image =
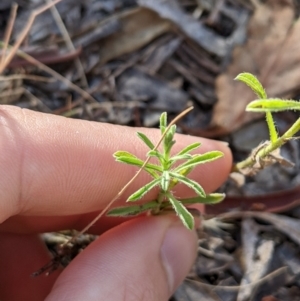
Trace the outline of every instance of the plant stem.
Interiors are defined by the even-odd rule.
[[[292,138],[300,129],[300,118],[298,118],[298,120],[279,138],[265,147],[264,147],[254,156],[250,156],[244,160],[238,163],[233,166],[232,171],[239,171],[243,169],[248,167],[252,167],[257,161],[257,157],[262,159],[266,157],[271,153],[278,148],[279,148]]]
[[[165,196],[165,192],[161,191],[160,191],[157,198],[157,205],[155,209],[154,210],[154,214],[158,214],[162,209],[162,204],[164,200]]]

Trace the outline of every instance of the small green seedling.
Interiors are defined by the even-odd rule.
[[[246,175],[250,175],[254,174],[259,170],[275,162],[288,166],[294,165],[280,155],[280,147],[288,141],[296,138],[294,136],[300,129],[300,118],[298,118],[294,124],[280,137],[278,135],[272,114],[273,112],[277,112],[291,110],[300,110],[300,105],[299,101],[293,100],[286,100],[275,98],[268,98],[265,90],[262,85],[256,77],[250,73],[240,73],[235,79],[240,81],[249,86],[258,97],[259,98],[249,103],[246,108],[246,111],[253,112],[262,112],[266,114],[266,120],[269,130],[270,140],[265,142],[252,151],[251,155],[245,160],[235,165],[232,171],[238,171]]]
[[[219,151],[213,151],[202,154],[192,154],[190,153],[200,147],[201,143],[194,143],[186,147],[176,154],[171,156],[171,150],[175,143],[174,137],[176,130],[176,125],[172,125],[167,132],[167,113],[162,113],[160,120],[160,129],[163,136],[162,145],[162,151],[155,150],[155,146],[145,134],[138,132],[137,135],[147,146],[150,150],[147,154],[148,157],[156,158],[157,164],[149,163],[144,164],[144,161],[138,158],[134,155],[125,151],[117,151],[114,156],[118,162],[134,165],[143,169],[154,179],[129,196],[127,202],[134,202],[140,200],[147,193],[154,188],[158,186],[158,194],[156,199],[143,204],[114,208],[108,212],[108,216],[130,216],[137,215],[143,212],[150,212],[150,214],[158,214],[173,209],[188,229],[193,229],[194,225],[194,220],[193,216],[185,206],[198,203],[213,204],[221,202],[226,195],[220,193],[206,194],[202,186],[195,181],[187,177],[190,172],[198,165],[207,163],[215,160],[223,156],[223,153]],[[193,198],[178,199],[171,191],[178,183],[184,184],[193,190],[197,196]]]
[[[213,161],[223,156],[223,153],[219,151],[213,151],[202,154],[192,154],[190,153],[200,147],[200,143],[194,143],[186,147],[175,155],[170,154],[175,142],[174,137],[176,130],[176,126],[174,123],[193,108],[189,108],[183,112],[167,127],[167,113],[162,113],[160,120],[160,126],[162,137],[156,146],[144,133],[137,133],[139,138],[147,145],[150,150],[147,154],[147,160],[143,161],[127,151],[117,151],[114,155],[116,161],[136,166],[145,171],[154,179],[129,196],[127,202],[135,202],[142,198],[153,188],[158,187],[158,193],[156,199],[140,204],[115,208],[110,210],[106,215],[113,216],[133,216],[145,212],[152,214],[160,214],[174,210],[185,226],[189,229],[194,229],[194,218],[186,206],[199,203],[206,204],[215,204],[220,202],[225,198],[225,194],[218,193],[206,194],[202,186],[187,176],[196,166]],[[270,140],[258,146],[247,159],[233,166],[232,171],[237,171],[245,175],[249,175],[253,174],[260,169],[275,162],[282,164],[290,165],[292,163],[281,157],[279,152],[282,145],[291,139],[300,129],[300,118],[280,137],[278,136],[272,114],[274,112],[289,110],[300,110],[299,102],[294,100],[285,100],[274,98],[267,98],[267,95],[263,87],[256,77],[249,73],[241,73],[235,79],[245,83],[253,90],[259,99],[253,101],[246,106],[246,111],[259,112],[265,113],[270,135]],[[70,251],[68,247],[70,243],[75,242],[79,235],[85,233],[110,207],[123,193],[128,186],[132,183],[139,173],[139,171],[116,195],[98,215],[81,231],[64,244],[60,246],[60,251],[54,259],[44,267],[38,271],[35,275],[39,275],[50,268],[50,272],[56,269],[65,256],[68,256]],[[171,191],[178,183],[183,183],[193,190],[197,196],[192,198],[177,199]],[[156,158],[157,164],[148,162],[151,157]],[[157,148],[162,140],[162,150],[160,153]]]

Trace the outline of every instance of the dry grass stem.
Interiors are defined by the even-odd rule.
[[[67,47],[70,51],[76,51],[72,41],[63,21],[55,5],[50,8],[53,17],[57,24],[58,28],[59,28],[64,39]],[[75,65],[81,79],[81,84],[84,88],[88,88],[88,83],[83,66],[79,58],[75,58]],[[47,0],[48,4],[52,3],[52,0]]]
[[[96,102],[98,101],[94,98],[87,92],[79,87],[63,76],[52,69],[46,65],[40,62],[31,56],[20,50],[17,50],[17,55],[21,57],[37,67],[42,70],[51,75],[58,80],[62,81],[64,83],[75,91],[80,94],[82,98],[89,100],[91,102]]]
[[[12,6],[8,23],[5,31],[4,40],[3,55],[2,53],[0,64],[0,70],[2,70],[2,66],[4,65],[6,54],[6,52],[8,48],[9,42],[11,35],[13,27],[13,26],[15,22],[18,6],[18,5],[14,3]],[[4,70],[5,66],[3,69]]]
[[[16,42],[11,48],[9,53],[5,58],[4,62],[0,67],[0,74],[3,73],[3,72],[6,67],[11,61],[29,32],[36,17],[44,12],[50,8],[54,5],[57,4],[63,0],[54,0],[53,2],[46,4],[40,8],[33,11],[28,21],[23,30],[20,34]]]

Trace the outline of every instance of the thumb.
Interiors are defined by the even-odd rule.
[[[57,300],[83,300],[87,301],[98,300],[124,300],[167,301],[190,270],[196,255],[196,233],[183,227],[179,219],[172,216],[162,216],[158,217],[142,217],[124,223],[107,232],[86,248],[86,250],[76,257],[68,267],[60,275],[46,301]]]

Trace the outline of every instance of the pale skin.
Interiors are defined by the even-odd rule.
[[[135,135],[136,129],[100,123],[69,119],[48,114],[44,114],[9,106],[0,106],[0,286],[0,300],[12,301],[17,300],[46,301],[59,300],[124,300],[167,301],[187,274],[192,265],[196,255],[196,233],[184,228],[175,216],[148,217],[144,216],[132,219],[111,218],[105,217],[101,219],[90,229],[92,233],[103,234],[82,253],[64,270],[60,269],[48,277],[42,276],[33,279],[30,275],[49,261],[50,256],[37,234],[41,232],[74,229],[81,230],[116,194],[137,171],[135,167],[116,163],[111,155],[118,150],[127,150],[141,158],[145,158],[146,148]],[[197,168],[190,176],[203,186],[206,192],[212,192],[222,184],[229,174],[232,162],[230,150],[224,144],[196,137],[177,135],[174,152],[193,142],[203,142],[199,152],[219,150],[225,153],[224,158]],[[143,172],[117,203],[123,205],[127,196],[150,179]],[[146,134],[155,142],[160,138],[160,131],[151,129],[138,129]],[[192,192],[183,186],[174,191],[177,196],[193,196]],[[144,199],[151,199],[156,195],[150,192]]]

